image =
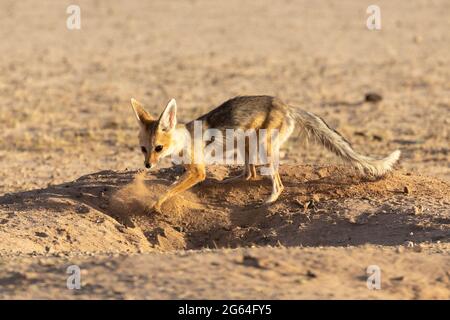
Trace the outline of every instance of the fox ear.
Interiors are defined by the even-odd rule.
[[[149,121],[153,119],[151,115],[144,109],[140,102],[139,102],[133,98],[131,98],[131,104],[136,117],[139,123],[144,123],[145,121]]]
[[[159,126],[162,130],[167,131],[174,129],[177,123],[176,112],[177,114],[177,106],[176,101],[175,99],[171,99],[168,103],[166,107],[161,115],[159,122]]]

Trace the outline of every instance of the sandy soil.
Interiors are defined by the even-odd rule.
[[[450,290],[449,255],[450,185],[436,179],[397,172],[387,178],[375,181],[364,180],[339,167],[283,166],[281,172],[286,188],[280,200],[272,206],[259,206],[260,202],[270,193],[270,182],[263,180],[225,185],[217,182],[234,173],[223,167],[210,167],[208,180],[163,205],[162,214],[147,214],[146,208],[179,174],[180,168],[167,169],[152,175],[127,171],[103,171],[82,177],[74,181],[37,190],[14,193],[0,198],[0,237],[2,245],[0,251],[4,269],[0,274],[0,283],[4,289],[0,297],[9,298],[308,298],[448,298]],[[389,280],[383,282],[383,290],[375,293],[367,289],[365,271],[369,265],[378,265]],[[83,271],[83,289],[74,293],[65,287],[66,267],[76,263]]]
[[[67,299],[93,298],[122,299],[294,299],[448,299],[449,285],[448,260],[441,254],[430,252],[416,253],[412,251],[399,253],[393,249],[374,246],[363,246],[347,248],[260,248],[213,251],[209,250],[182,252],[171,254],[148,254],[61,258],[49,258],[45,257],[8,259],[3,265],[0,272],[2,288],[0,298],[30,298],[49,299],[57,297]],[[66,286],[66,268],[75,263],[82,268],[82,290],[68,290]],[[382,266],[381,290],[368,290],[366,284],[366,267],[375,263]]]
[[[82,30],[70,31],[65,27],[67,1],[12,1],[0,0],[0,298],[402,298],[450,298],[450,156],[449,151],[450,81],[448,1],[377,1],[382,11],[382,30],[373,32],[365,28],[366,6],[355,0],[342,2],[280,1],[276,7],[269,1],[248,2],[236,1],[217,2],[200,0],[171,3],[167,1],[78,1],[82,11]],[[161,215],[144,214],[144,208],[181,173],[178,167],[145,174],[136,171],[143,164],[137,143],[137,128],[129,103],[130,96],[139,99],[156,115],[171,96],[177,98],[180,121],[190,120],[226,99],[239,94],[271,94],[323,117],[352,142],[359,152],[383,156],[395,149],[402,149],[402,158],[395,173],[377,181],[362,179],[340,165],[334,157],[317,146],[306,146],[294,136],[283,152],[282,178],[287,188],[278,202],[268,208],[256,205],[270,193],[268,180],[221,185],[216,181],[236,173],[236,168],[210,167],[207,181],[166,204]],[[73,264],[81,266],[83,289],[73,291],[66,289],[66,266]],[[382,290],[376,291],[366,289],[366,267],[379,264],[382,272]],[[383,98],[379,103],[363,102],[365,93],[378,92]]]

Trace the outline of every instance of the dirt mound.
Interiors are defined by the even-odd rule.
[[[84,176],[72,182],[37,190],[3,195],[0,199],[0,253],[5,254],[30,253],[40,254],[47,253],[74,255],[78,252],[146,252],[156,250],[168,251],[181,249],[222,248],[248,246],[335,246],[369,244],[398,245],[410,241],[417,243],[449,240],[450,207],[450,185],[435,179],[398,172],[379,180],[363,179],[340,167],[282,166],[280,171],[286,188],[279,200],[271,206],[260,205],[270,193],[270,182],[265,179],[219,185],[218,180],[237,173],[237,168],[210,167],[207,181],[164,203],[161,214],[149,213],[147,209],[182,173],[182,168],[163,169],[154,173],[104,171]]]

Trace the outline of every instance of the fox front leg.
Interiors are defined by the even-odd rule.
[[[152,208],[152,210],[156,212],[157,213],[161,213],[161,208],[162,204],[168,199],[164,196],[163,196],[159,198],[155,203]]]
[[[174,196],[190,188],[200,182],[205,180],[206,176],[205,165],[191,165],[187,166],[185,172],[176,183],[171,186],[164,195],[159,198],[153,206],[152,210],[158,213],[161,213],[161,207],[164,202]]]

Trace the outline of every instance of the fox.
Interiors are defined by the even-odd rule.
[[[158,117],[153,117],[143,106],[140,102],[132,97],[131,105],[139,126],[139,132],[138,137],[141,151],[144,157],[144,166],[148,169],[154,169],[162,159],[172,155],[181,154],[185,149],[188,161],[184,164],[184,174],[169,187],[165,194],[161,195],[150,209],[160,213],[163,203],[174,196],[183,192],[205,180],[207,162],[199,155],[205,152],[206,143],[200,143],[200,148],[194,148],[194,144],[191,138],[194,134],[194,125],[196,121],[201,123],[203,132],[208,129],[216,129],[224,133],[227,129],[242,130],[253,130],[257,132],[264,130],[277,130],[276,143],[271,137],[263,138],[256,135],[257,139],[266,139],[268,160],[264,167],[270,169],[268,175],[272,184],[271,195],[265,200],[265,204],[272,204],[277,200],[284,189],[277,166],[273,162],[273,156],[288,139],[296,129],[307,139],[318,143],[333,153],[364,176],[381,177],[392,171],[401,154],[400,150],[395,150],[386,157],[381,159],[363,155],[355,151],[350,144],[340,133],[333,129],[319,116],[286,103],[279,98],[267,95],[239,96],[229,99],[207,113],[188,123],[177,123],[177,103],[175,99],[171,99]],[[246,181],[258,178],[257,169],[257,164],[250,161],[248,145],[245,145],[245,159],[241,173],[237,176],[224,179],[219,183],[226,183],[240,179]]]

